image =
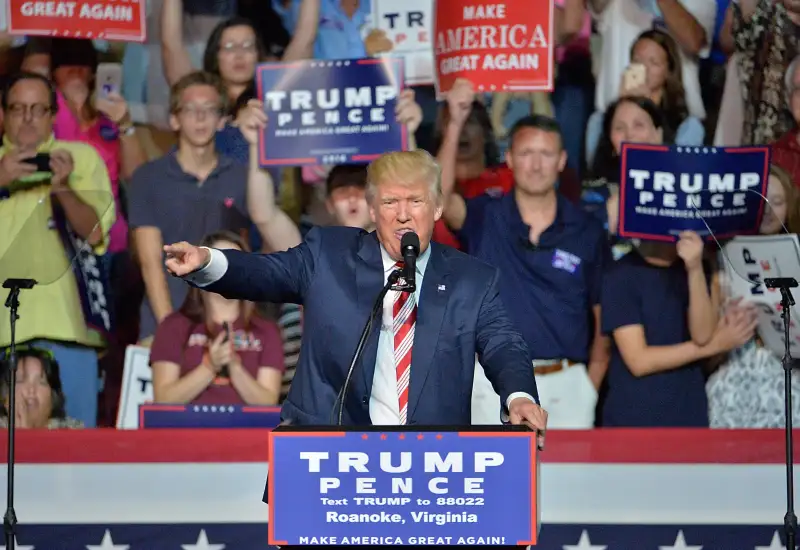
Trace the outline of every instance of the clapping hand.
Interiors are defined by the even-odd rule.
[[[726,309],[725,313],[719,321],[711,340],[710,345],[715,353],[724,353],[742,346],[754,337],[758,324],[758,315],[753,305],[742,305],[741,298],[731,301]]]
[[[21,396],[17,395],[15,405],[15,427],[23,429],[29,428],[31,427],[30,423],[29,414],[28,408],[24,400]]]
[[[174,276],[182,277],[205,267],[210,261],[210,253],[208,249],[194,246],[185,241],[170,245],[165,245],[163,249],[167,256],[165,263],[167,270]]]
[[[225,366],[228,366],[235,362],[236,359],[232,340],[226,340],[226,331],[221,331],[209,346],[208,357],[211,369],[214,373],[219,375]]]

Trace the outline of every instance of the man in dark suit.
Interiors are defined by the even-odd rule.
[[[384,301],[383,313],[366,342],[363,357],[352,377],[344,405],[343,423],[349,425],[469,425],[471,421],[471,396],[476,353],[503,405],[502,416],[513,424],[527,424],[544,434],[548,415],[537,403],[537,391],[529,351],[522,337],[513,327],[501,303],[498,292],[499,270],[449,247],[430,242],[433,226],[442,214],[439,166],[426,151],[387,153],[369,166],[367,195],[376,232],[344,227],[315,228],[302,244],[287,251],[265,255],[200,248],[186,242],[164,246],[168,271],[196,286],[229,298],[263,302],[303,304],[305,327],[298,369],[282,412],[283,420],[302,425],[322,425],[336,423],[337,394],[343,386],[360,332],[383,285],[402,259],[400,244],[404,232],[415,231],[420,238],[420,253],[416,266],[417,293],[390,291]]]

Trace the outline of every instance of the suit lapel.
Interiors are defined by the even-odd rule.
[[[409,411],[408,418],[411,419],[419,402],[423,387],[429,374],[433,367],[432,361],[436,348],[449,295],[447,288],[447,282],[449,274],[449,267],[441,249],[432,243],[428,262],[425,272],[420,296],[414,335],[411,372],[409,387]]]
[[[368,319],[372,307],[384,284],[384,273],[382,259],[376,233],[373,232],[362,237],[358,255],[361,261],[361,265],[356,266],[356,280],[359,320],[359,324],[356,328],[360,333]],[[377,355],[378,338],[382,321],[381,313],[379,313],[373,325],[364,347],[360,364],[356,366],[355,375],[351,383],[355,385],[360,380],[363,387],[364,395],[370,395]]]

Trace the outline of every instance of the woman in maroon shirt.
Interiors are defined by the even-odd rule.
[[[226,299],[219,295],[192,288],[180,310],[166,317],[156,331],[151,349],[150,360],[153,372],[154,397],[156,403],[165,403],[275,405],[278,401],[284,367],[282,339],[277,325],[258,316],[253,303]],[[201,246],[249,251],[244,241],[232,232],[219,232],[205,238]]]

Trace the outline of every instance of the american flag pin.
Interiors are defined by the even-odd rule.
[[[438,285],[438,291],[444,291],[446,290],[446,286],[444,285]]]

